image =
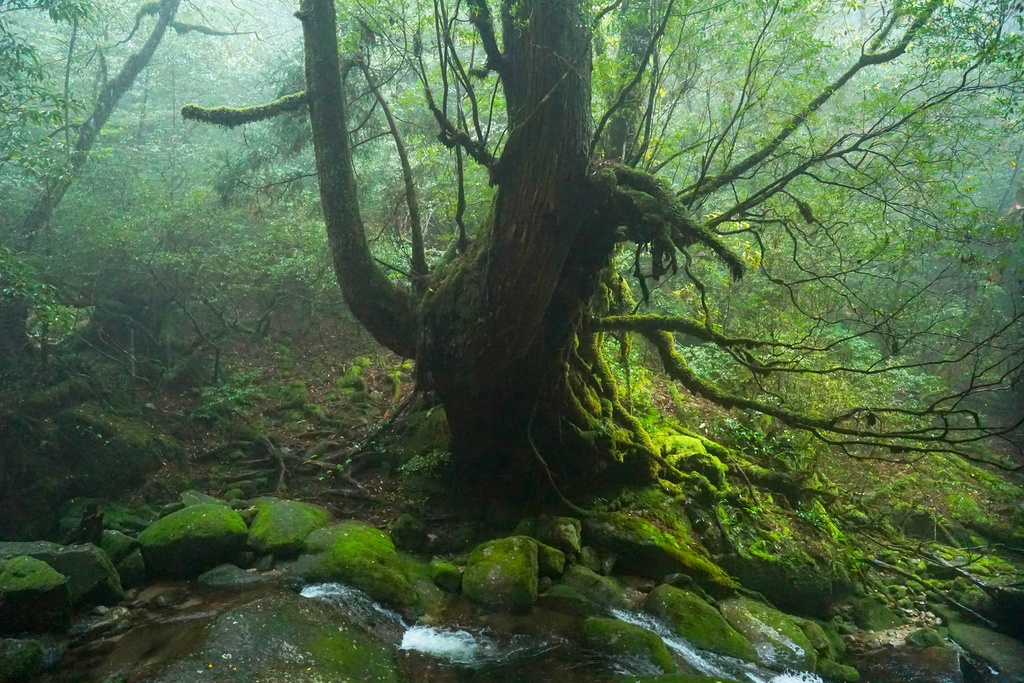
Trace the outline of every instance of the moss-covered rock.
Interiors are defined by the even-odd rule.
[[[183,506],[188,507],[207,504],[216,504],[230,507],[226,501],[207,494],[197,490],[189,490],[183,492],[179,495],[179,499]]]
[[[590,617],[584,623],[584,636],[587,646],[605,654],[651,664],[659,668],[665,673],[675,673],[676,663],[664,641],[656,634],[644,628],[618,620],[599,617]]]
[[[360,628],[337,619],[336,610],[326,603],[301,597],[289,591],[282,591],[222,613],[204,633],[205,641],[191,654],[167,666],[149,680],[155,683],[205,683],[211,681],[226,683],[252,683],[256,681],[287,681],[291,683],[398,683],[393,651]]]
[[[137,539],[119,531],[107,529],[102,532],[100,547],[107,555],[112,562],[118,562],[131,552],[132,550],[140,547]]]
[[[812,644],[793,618],[765,604],[741,597],[722,601],[719,606],[720,611],[731,626],[741,633],[756,650],[762,662],[771,667],[781,670],[791,669],[795,670],[812,671],[816,669],[817,655]]]
[[[742,553],[727,555],[722,561],[723,567],[735,576],[745,587],[760,593],[779,607],[798,614],[820,617],[827,617],[834,603],[847,595],[850,589],[849,580],[845,574],[827,568],[795,545],[786,552],[778,554],[752,553]]]
[[[46,563],[68,578],[68,589],[73,605],[94,604],[112,604],[123,598],[123,590],[117,570],[104,551],[91,543],[62,546],[47,542],[9,542],[0,544],[0,561],[21,555],[28,556]]]
[[[591,570],[579,565],[571,565],[563,574],[561,581],[563,585],[568,587],[592,603],[603,608],[622,608],[627,606],[622,587],[612,578],[599,575]]]
[[[257,572],[244,570],[233,564],[223,564],[205,572],[198,577],[197,582],[202,585],[212,588],[224,590],[240,590],[271,583],[271,579]]]
[[[415,607],[418,603],[418,596],[410,579],[406,562],[397,552],[391,539],[383,532],[371,526],[358,522],[343,522],[315,530],[304,541],[304,553],[293,566],[293,572],[304,579],[312,581],[337,581],[363,590],[376,600],[398,607]]]
[[[532,537],[541,542],[561,551],[569,558],[575,558],[579,556],[581,550],[582,526],[578,519],[567,517],[557,517],[542,515],[536,518],[524,519],[517,527],[515,533]]]
[[[61,574],[45,562],[28,556],[20,556],[0,561],[0,616],[0,633],[11,634],[22,632],[60,631],[70,626],[71,612],[71,603],[67,577]]]
[[[388,531],[396,547],[401,550],[412,553],[421,553],[426,550],[429,540],[425,526],[419,519],[408,513],[404,513],[388,526]]]
[[[701,649],[732,657],[749,661],[758,661],[758,654],[744,636],[731,626],[717,610],[692,592],[662,584],[650,593],[645,600],[645,609],[663,620],[680,636]]]
[[[41,672],[45,664],[43,646],[39,641],[27,639],[20,640],[10,639],[0,639],[0,683],[12,683],[31,680],[36,674]]]
[[[539,575],[543,577],[547,577],[555,579],[562,575],[565,567],[566,561],[565,555],[562,551],[541,542],[537,542]]]
[[[248,531],[242,518],[230,508],[216,504],[203,504],[185,508],[160,519],[141,532],[138,538],[147,571],[152,576],[165,576],[179,578],[192,578],[213,567],[232,560],[244,547]]]
[[[128,589],[142,585],[145,581],[145,563],[141,552],[141,548],[135,548],[114,565],[121,579],[122,588]]]
[[[850,602],[853,608],[852,613],[853,619],[857,626],[865,630],[872,631],[884,630],[901,626],[904,622],[903,618],[889,608],[879,599],[873,596],[851,598]]]
[[[579,591],[562,583],[558,583],[551,586],[546,592],[539,596],[537,605],[548,610],[580,616],[598,616],[606,613],[606,608],[592,601]]]
[[[615,679],[616,683],[739,683],[732,679],[727,679],[719,677],[708,677],[697,674],[663,674],[655,676],[623,676]]]
[[[946,645],[946,642],[942,635],[935,630],[930,628],[920,628],[906,636],[905,641],[907,644],[917,647],[942,647]]]
[[[457,593],[461,590],[462,576],[462,572],[460,568],[452,562],[440,558],[436,558],[430,562],[430,572],[431,580],[439,587],[451,593]]]
[[[267,497],[258,499],[255,503],[256,512],[248,532],[248,546],[260,554],[273,554],[277,557],[285,558],[297,555],[308,535],[316,529],[327,524],[332,518],[331,513],[324,508],[308,503]]]
[[[818,662],[818,670],[817,672],[826,683],[859,683],[861,680],[861,674],[853,667],[830,660],[824,659]]]
[[[584,540],[588,543],[606,548],[619,556],[615,570],[661,580],[665,575],[680,572],[690,575],[710,592],[720,594],[730,592],[736,585],[735,581],[711,560],[704,549],[687,534],[680,519],[674,534],[667,532],[645,519],[625,514],[615,514],[587,520],[583,526]]]
[[[979,626],[954,621],[949,624],[949,637],[973,656],[999,672],[998,681],[1008,683],[1024,683],[1024,643],[1010,637]]]
[[[525,536],[513,536],[487,542],[474,549],[470,555],[463,575],[462,588],[464,595],[474,602],[494,608],[518,610],[527,608],[537,600],[539,568],[537,542]]]

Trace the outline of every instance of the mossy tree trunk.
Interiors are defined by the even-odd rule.
[[[489,63],[501,76],[510,120],[510,134],[501,156],[490,169],[497,190],[490,217],[469,249],[435,273],[425,294],[419,299],[388,281],[372,259],[360,220],[348,141],[336,132],[345,129],[345,110],[337,49],[334,9],[331,0],[304,0],[300,14],[306,42],[307,86],[322,199],[339,282],[352,312],[382,344],[401,354],[416,357],[421,388],[434,390],[445,406],[452,434],[452,446],[466,475],[479,484],[489,480],[506,488],[535,483],[542,469],[538,452],[562,478],[587,479],[610,463],[615,438],[600,438],[601,425],[619,425],[618,443],[644,444],[644,437],[627,438],[623,431],[637,426],[616,411],[613,382],[593,346],[593,335],[580,335],[586,308],[610,262],[623,209],[615,204],[614,182],[594,170],[591,157],[591,36],[581,0],[529,0],[503,3],[503,52],[492,45]]]

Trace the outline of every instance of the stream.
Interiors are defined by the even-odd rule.
[[[63,654],[60,666],[40,679],[48,683],[188,683],[192,681],[291,682],[498,683],[557,681],[567,683],[609,683],[624,675],[650,675],[662,673],[648,662],[610,656],[582,646],[582,618],[535,606],[527,615],[486,613],[461,598],[453,599],[441,615],[430,622],[408,622],[401,614],[380,605],[359,590],[336,583],[306,585],[299,593],[274,584],[225,593],[188,584],[166,584],[151,587],[118,613],[88,617],[75,628],[76,635]],[[647,614],[615,609],[607,615],[649,629],[661,636],[678,663],[679,672],[726,678],[743,683],[822,683],[819,677],[802,671],[781,674],[735,659],[700,651]]]

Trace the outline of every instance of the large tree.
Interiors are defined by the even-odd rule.
[[[673,467],[624,403],[601,346],[602,334],[640,334],[660,356],[665,371],[692,392],[727,408],[752,409],[846,447],[904,452],[952,451],[975,458],[972,442],[1011,431],[1019,422],[988,427],[965,401],[976,391],[1004,385],[1020,367],[1020,313],[1011,311],[995,333],[935,345],[940,322],[921,313],[916,327],[892,334],[892,358],[919,342],[911,360],[845,362],[832,353],[829,368],[814,359],[857,340],[878,343],[912,302],[941,289],[914,276],[886,307],[857,293],[877,278],[900,279],[879,263],[886,245],[842,246],[827,210],[808,205],[809,186],[842,188],[867,208],[876,204],[929,226],[906,191],[928,185],[902,164],[904,153],[925,154],[911,139],[938,110],[983,94],[1016,97],[1015,64],[1004,56],[1020,44],[1009,32],[1014,10],[1006,1],[955,7],[939,2],[880,4],[863,11],[816,16],[820,3],[753,3],[735,35],[751,34],[739,55],[741,77],[728,94],[705,93],[703,113],[685,105],[716,56],[685,53],[722,18],[697,3],[684,12],[675,1],[614,2],[597,12],[582,0],[472,0],[462,4],[434,3],[434,67],[442,85],[430,83],[421,26],[404,25],[414,36],[404,60],[424,84],[425,101],[445,146],[485,168],[494,193],[490,212],[467,241],[463,235],[428,273],[420,235],[414,234],[408,286],[396,282],[381,270],[367,241],[354,166],[345,80],[362,71],[382,104],[364,48],[396,23],[358,16],[351,30],[363,32],[362,48],[342,55],[333,0],[302,0],[297,16],[304,30],[306,91],[267,105],[243,110],[185,107],[187,117],[233,126],[308,105],[324,216],[339,283],[353,314],[379,342],[399,355],[416,359],[418,389],[434,392],[445,408],[460,469],[475,482],[498,484],[507,492],[553,477],[561,486],[605,476],[673,477]],[[797,373],[875,375],[915,368],[964,370],[966,358],[976,359],[970,379],[909,408],[898,401],[833,409],[795,409],[765,388],[767,376]],[[735,281],[753,266],[762,282],[775,284],[812,322],[801,332],[754,337],[737,334],[706,301],[711,289],[729,293],[729,283],[709,284],[708,262]],[[718,387],[692,370],[676,342],[676,334],[715,345],[752,378],[752,394],[745,396]],[[615,263],[623,264],[646,301],[652,283],[683,269],[698,302],[693,316],[636,315],[637,303]],[[932,44],[936,57],[901,75],[893,95],[860,112],[848,91],[871,70],[896,63],[917,43]],[[476,93],[480,79],[498,78],[506,133],[496,143],[479,120],[489,94]],[[781,235],[797,274],[773,271],[765,259]],[[822,49],[821,32],[837,28],[843,22],[856,50]],[[605,31],[617,38],[616,58],[595,73],[594,42],[609,53]],[[410,209],[416,212],[414,188],[394,118],[387,117],[401,153]],[[834,297],[815,312],[803,295],[809,281]],[[813,49],[833,61],[798,74]],[[792,32],[788,49],[771,38],[780,24]],[[811,250],[839,258],[801,266]],[[930,150],[938,160],[956,155],[941,141]],[[835,125],[821,123],[828,108],[847,114]],[[766,90],[789,86],[791,93],[770,100]],[[686,132],[681,116],[704,122]],[[822,25],[800,27],[800,12]]]

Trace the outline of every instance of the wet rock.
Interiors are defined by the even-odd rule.
[[[803,553],[796,552],[782,557],[734,554],[725,556],[722,560],[722,566],[736,577],[743,586],[760,593],[780,608],[798,614],[827,617],[833,604],[849,592],[849,577],[831,570]]]
[[[699,648],[724,655],[748,661],[758,661],[758,654],[745,637],[732,627],[718,611],[694,593],[663,584],[650,593],[645,602],[645,609],[666,622],[676,634],[684,638]]]
[[[11,542],[0,544],[0,562],[14,556],[28,556],[46,563],[68,578],[68,588],[73,605],[92,604],[111,604],[120,600],[124,595],[118,574],[106,553],[91,543],[72,545],[64,547],[48,542]]]
[[[136,587],[142,585],[145,581],[145,566],[143,557],[140,548],[136,548],[116,564],[116,569],[121,579],[122,587],[127,588]]]
[[[232,564],[223,564],[200,575],[196,581],[200,584],[212,588],[224,590],[237,590],[250,588],[259,585],[265,585],[272,582],[270,578],[255,572],[247,571]]]
[[[949,637],[976,659],[999,672],[998,679],[1001,683],[1024,683],[1024,643],[1010,637],[979,626],[954,621],[949,624]]]
[[[44,650],[42,645],[39,641],[33,640],[0,639],[0,683],[31,680],[33,676],[41,672],[45,665]]]
[[[951,647],[899,648],[884,647],[857,656],[853,662],[861,674],[863,680],[872,683],[964,683],[964,677],[961,672],[959,655]]]
[[[463,594],[473,602],[495,608],[515,610],[529,608],[538,598],[538,553],[536,541],[525,536],[513,536],[484,543],[474,549],[470,555],[463,575],[462,586]]]
[[[3,561],[0,565],[0,625],[0,633],[13,634],[29,632],[62,631],[70,625],[71,605],[68,578],[43,561],[27,556],[20,556]]]
[[[813,671],[817,662],[817,655],[813,645],[796,622],[789,616],[771,607],[747,598],[740,597],[722,601],[719,607],[721,613],[732,627],[744,636],[757,652],[762,662],[772,668],[780,670],[792,669]]]
[[[561,550],[537,541],[538,557],[539,575],[544,578],[555,579],[562,575],[566,562],[565,554]]]
[[[288,681],[292,683],[317,683],[325,681],[347,681],[363,683],[397,683],[393,651],[362,630],[338,619],[329,604],[283,591],[222,613],[205,632],[205,639],[195,652],[169,664],[148,681],[152,683],[201,683],[212,681],[227,683],[251,683],[255,681]]]
[[[255,516],[252,521],[248,536],[248,545],[258,554],[273,554],[278,557],[285,558],[293,557],[299,553],[306,538],[312,531],[329,523],[332,519],[332,514],[322,507],[302,502],[272,498],[260,498],[255,503]]]
[[[412,607],[418,604],[418,595],[409,577],[406,563],[398,554],[391,539],[378,529],[359,522],[344,522],[315,530],[305,539],[304,553],[291,568],[291,573],[309,581],[340,582],[361,589],[377,600],[393,606]]]
[[[872,595],[864,597],[851,599],[853,610],[852,614],[854,622],[861,628],[868,631],[880,631],[897,627],[905,623],[901,617],[891,610],[880,600]]]
[[[656,634],[644,628],[618,620],[599,617],[590,617],[584,623],[584,636],[587,646],[602,653],[652,665],[660,669],[665,673],[675,673],[676,663],[664,641]]]
[[[139,538],[147,572],[152,576],[165,576],[179,578],[189,578],[197,576],[208,569],[231,560],[244,546],[247,535],[247,528],[241,517],[231,509],[217,504],[201,504],[184,508],[159,520],[140,533]]]

